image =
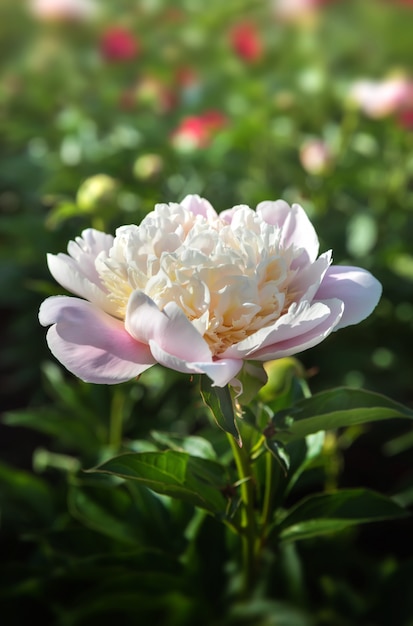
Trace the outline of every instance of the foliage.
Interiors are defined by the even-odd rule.
[[[0,10],[1,71],[0,92],[0,308],[2,318],[0,368],[3,403],[0,476],[1,537],[0,596],[4,626],[17,626],[32,618],[58,626],[125,624],[147,619],[166,626],[199,625],[412,625],[413,609],[410,588],[412,564],[410,507],[413,501],[411,407],[412,284],[413,136],[406,114],[371,119],[355,108],[346,97],[354,80],[408,71],[411,60],[411,6],[383,0],[325,2],[313,20],[283,24],[272,15],[272,2],[212,2],[152,0],[132,3],[101,1],[97,18],[83,23],[36,22],[21,3],[3,0]],[[123,223],[138,223],[157,201],[179,201],[186,193],[201,193],[219,209],[281,197],[304,205],[322,238],[322,248],[333,247],[335,263],[363,265],[382,281],[385,293],[374,315],[358,327],[350,327],[299,357],[302,363],[285,360],[261,392],[245,402],[202,382],[202,403],[199,381],[155,366],[135,382],[112,387],[87,385],[70,377],[53,363],[37,320],[37,307],[45,295],[60,293],[48,276],[45,254],[64,250],[68,240],[89,226],[111,231]],[[113,26],[129,30],[137,43],[122,60],[103,55],[103,35]],[[302,145],[314,138],[323,140],[331,156],[323,169],[309,172],[299,158]],[[233,27],[248,21],[260,42],[249,59],[234,48]],[[251,594],[246,597],[241,562],[249,549]],[[254,543],[246,530],[254,526]]]

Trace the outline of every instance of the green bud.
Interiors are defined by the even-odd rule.
[[[81,184],[78,190],[76,198],[76,203],[80,210],[89,213],[99,212],[106,209],[113,208],[116,203],[119,184],[116,180],[109,176],[104,174],[98,174],[87,179]]]
[[[305,371],[302,364],[298,360],[293,357],[285,357],[280,359],[269,361],[264,364],[264,368],[268,376],[268,382],[259,390],[258,395],[261,400],[265,402],[269,402],[274,399],[286,393],[289,389],[294,377],[305,378]]]

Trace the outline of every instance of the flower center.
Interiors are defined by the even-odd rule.
[[[231,346],[278,319],[288,308],[294,298],[287,288],[296,272],[292,267],[294,259],[301,253],[294,247],[284,248],[280,247],[280,229],[267,223],[255,211],[241,205],[235,209],[230,223],[216,215],[205,217],[193,213],[180,205],[156,205],[154,211],[146,216],[140,226],[130,225],[119,228],[108,256],[104,251],[96,258],[96,267],[101,279],[117,309],[119,318],[124,319],[129,296],[137,288],[152,298],[161,310],[171,300],[179,306],[208,343],[214,356]]]

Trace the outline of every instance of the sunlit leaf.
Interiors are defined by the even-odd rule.
[[[407,407],[383,395],[359,389],[352,389],[343,387],[323,392],[297,402],[292,408],[274,416],[274,427],[279,430],[277,438],[286,443],[320,431],[333,429],[393,418],[404,418],[413,419],[413,411]]]
[[[92,471],[110,473],[128,479],[136,480],[158,493],[178,498],[205,509],[215,514],[224,515],[226,507],[226,500],[221,491],[230,483],[226,468],[217,462],[192,456],[187,453],[173,450],[163,452],[129,453],[118,456],[100,465]]]
[[[408,515],[404,509],[392,499],[368,489],[348,489],[330,493],[310,496],[301,501],[290,510],[278,526],[278,530],[281,540],[292,541],[342,530],[362,523],[402,518]]]

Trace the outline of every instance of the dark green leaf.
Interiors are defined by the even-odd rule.
[[[278,526],[278,530],[281,540],[288,541],[293,541],[340,530],[363,523],[406,517],[407,512],[393,500],[376,492],[366,489],[348,489],[335,492],[307,497],[291,509]]]
[[[226,432],[232,435],[240,446],[243,444],[237,427],[232,398],[228,386],[220,387],[213,386],[211,380],[206,376],[201,376],[201,394],[205,403],[211,410],[215,420],[219,427]]]
[[[292,409],[274,416],[274,426],[280,431],[276,437],[286,443],[323,430],[328,430],[392,418],[404,418],[413,419],[413,411],[401,404],[390,399],[383,395],[358,389],[352,389],[343,387],[323,392],[297,402]]]
[[[54,504],[52,491],[47,482],[36,476],[31,473],[7,466],[6,464],[0,464],[0,506],[3,524],[7,523],[14,524],[18,522],[24,526],[27,524],[43,524],[50,521],[54,515]]]
[[[230,483],[226,468],[217,462],[192,456],[187,453],[171,450],[163,452],[129,453],[114,458],[102,464],[92,471],[110,473],[128,479],[137,480],[142,484],[158,493],[184,500],[218,515],[225,515],[226,501],[221,491]]]

